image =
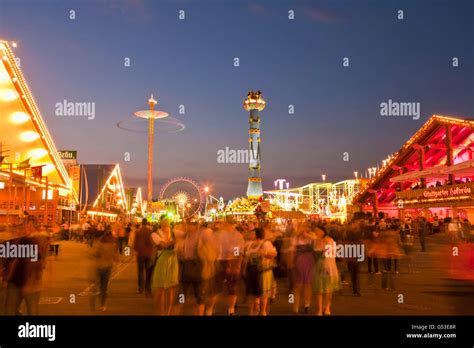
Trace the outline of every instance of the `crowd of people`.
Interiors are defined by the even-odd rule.
[[[387,290],[394,290],[396,276],[400,270],[399,260],[403,259],[409,273],[413,272],[413,255],[416,234],[422,252],[427,251],[426,236],[444,229],[453,242],[462,240],[470,226],[467,220],[461,223],[458,218],[446,222],[435,217],[429,220],[422,217],[401,219],[370,218],[354,221],[349,224],[323,221],[308,221],[258,224],[253,222],[230,223],[226,222],[172,224],[165,217],[158,223],[151,224],[145,219],[139,224],[124,224],[119,221],[105,228],[113,237],[109,250],[116,250],[116,254],[104,253],[101,257],[108,258],[107,269],[111,269],[116,256],[127,248],[134,251],[137,265],[137,292],[155,300],[157,314],[163,315],[178,315],[182,306],[192,298],[196,315],[212,315],[217,301],[226,301],[228,315],[235,315],[237,303],[247,303],[247,315],[268,315],[269,303],[273,301],[280,287],[288,292],[289,306],[294,313],[310,313],[311,303],[315,304],[317,315],[331,315],[332,294],[341,289],[343,284],[351,284],[353,295],[361,296],[360,274],[362,270],[362,262],[354,255],[335,256],[326,254],[326,247],[335,243],[365,245],[364,259],[368,273],[381,276],[381,288]],[[100,271],[98,283],[101,287],[101,309],[106,310],[106,287],[109,271]],[[99,223],[86,223],[90,226],[82,226],[81,230],[97,236]]]
[[[288,292],[288,311],[318,315],[331,315],[332,294],[342,289],[343,285],[350,286],[354,296],[362,296],[360,274],[366,270],[372,276],[380,275],[380,287],[385,290],[394,290],[402,259],[408,273],[413,272],[413,251],[427,251],[426,236],[445,231],[453,244],[469,239],[471,227],[469,221],[459,219],[443,220],[435,216],[429,219],[423,217],[399,219],[369,217],[345,223],[321,220],[264,222],[260,223],[250,221],[201,223],[189,222],[175,224],[164,217],[157,223],[150,223],[145,219],[139,223],[84,221],[76,226],[62,225],[63,233],[67,238],[88,244],[94,268],[91,296],[91,309],[95,311],[97,300],[101,311],[106,311],[108,286],[113,269],[121,257],[136,257],[137,273],[137,293],[153,299],[158,315],[178,315],[183,312],[184,305],[191,303],[195,315],[214,315],[216,303],[225,303],[228,315],[242,314],[267,316],[278,292]],[[16,264],[5,262],[3,266],[3,278],[9,290],[8,314],[16,314],[22,299],[36,304],[29,312],[36,314],[38,290],[33,295],[22,298],[22,287],[31,287],[30,283],[40,278],[41,262],[28,271],[28,267],[18,268]],[[328,247],[335,244],[363,246],[363,255],[348,254],[336,255],[328,252]],[[243,304],[247,304],[247,310],[241,309]],[[415,236],[420,246],[415,246]],[[44,248],[41,255],[47,255]],[[313,304],[316,311],[310,311]]]

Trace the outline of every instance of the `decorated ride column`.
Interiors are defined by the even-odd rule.
[[[243,105],[244,109],[250,112],[249,119],[249,173],[247,193],[248,199],[254,200],[258,200],[263,196],[262,181],[260,174],[261,164],[260,137],[260,121],[259,112],[265,108],[266,104],[265,100],[261,97],[261,91],[254,92],[253,90],[248,93]]]

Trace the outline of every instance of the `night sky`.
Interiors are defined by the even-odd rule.
[[[278,1],[144,1],[80,1],[0,0],[0,38],[19,43],[14,52],[21,58],[21,67],[52,136],[59,150],[77,150],[80,163],[121,163],[125,184],[146,186],[146,135],[122,131],[115,124],[130,117],[134,111],[147,108],[146,102],[151,92],[159,100],[158,108],[181,120],[187,126],[184,131],[174,134],[158,134],[155,146],[155,197],[165,180],[178,176],[185,176],[210,185],[213,194],[227,198],[245,195],[247,180],[247,164],[217,164],[217,150],[226,148],[245,149],[248,145],[248,114],[241,106],[248,89],[261,89],[268,106],[261,112],[262,146],[262,171],[264,190],[272,189],[275,178],[287,178],[293,187],[321,180],[321,174],[327,174],[327,182],[353,178],[353,171],[364,172],[394,152],[433,114],[474,117],[473,21],[473,1]],[[389,100],[421,103],[421,116],[418,121],[408,117],[381,117],[380,103]],[[64,100],[75,102],[94,102],[97,118],[55,116],[55,104]],[[452,67],[452,57],[459,57],[459,68]],[[76,20],[69,20],[69,10],[76,10]],[[295,10],[295,20],[288,20],[288,10]],[[404,20],[397,20],[398,9],[404,10]],[[185,20],[178,19],[178,10],[185,10]],[[131,58],[131,67],[124,67],[124,57]],[[343,67],[343,57],[350,58],[350,67]],[[184,115],[177,113],[181,103],[187,109]],[[233,67],[234,57],[240,58],[240,67]],[[131,154],[130,162],[123,161],[125,151]],[[295,114],[288,114],[289,104],[294,105]],[[349,161],[343,161],[343,152],[349,152]]]

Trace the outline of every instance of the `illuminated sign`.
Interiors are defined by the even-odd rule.
[[[63,160],[76,160],[77,158],[77,151],[72,151],[68,150],[66,151],[58,151],[59,155],[59,157]]]
[[[471,182],[454,185],[445,186],[422,189],[409,190],[396,193],[397,198],[394,203],[400,206],[401,201],[402,205],[422,203],[435,203],[452,202],[470,200],[474,199],[474,183]]]
[[[458,186],[456,187],[439,189],[435,190],[427,190],[423,191],[423,197],[428,199],[435,198],[442,198],[449,197],[467,195],[465,194],[470,195],[471,193],[471,187],[460,187]]]

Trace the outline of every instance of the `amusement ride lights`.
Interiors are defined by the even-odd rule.
[[[258,200],[263,196],[262,179],[260,174],[261,164],[260,141],[260,118],[258,113],[264,109],[266,105],[266,101],[262,98],[261,91],[255,92],[252,90],[248,92],[247,97],[244,101],[243,105],[244,109],[250,112],[249,119],[249,151],[250,155],[249,172],[247,195],[248,199],[254,200]]]

